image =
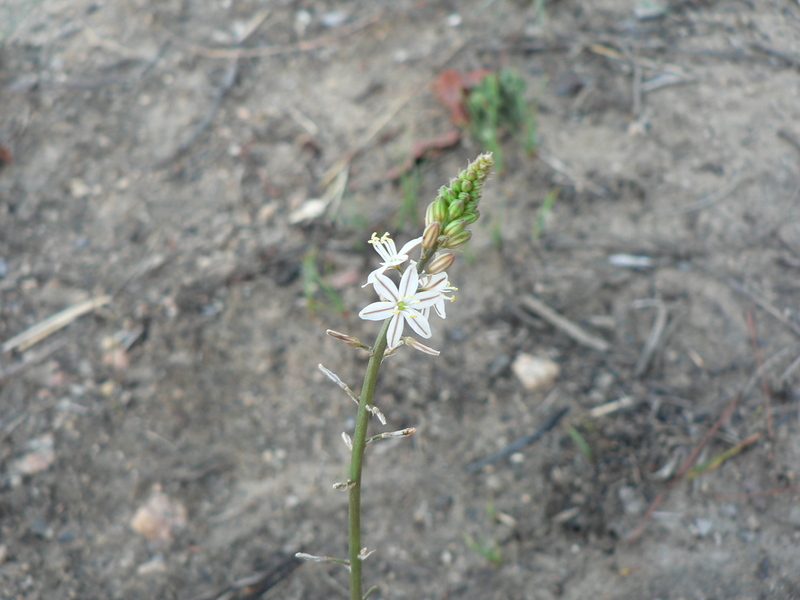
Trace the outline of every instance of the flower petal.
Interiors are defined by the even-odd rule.
[[[375,321],[380,321],[391,317],[395,314],[396,303],[390,302],[375,302],[370,304],[360,311],[358,315],[361,319]]]
[[[428,319],[420,313],[412,309],[407,309],[401,313],[405,318],[405,319],[411,327],[417,334],[426,339],[431,337],[432,333]]]
[[[415,295],[413,306],[416,310],[420,310],[432,306],[442,298],[442,293],[431,290],[429,291],[422,291]]]
[[[422,236],[406,243],[400,250],[399,253],[401,255],[405,255],[407,256],[409,252],[421,244],[422,240]]]
[[[405,272],[404,272],[400,282],[399,291],[399,298],[408,298],[413,296],[417,291],[417,287],[419,278],[417,272],[415,262],[411,261]]]
[[[440,297],[439,301],[433,305],[434,309],[440,318],[444,319],[446,318],[446,314],[444,298]]]
[[[401,338],[404,326],[403,320],[400,314],[395,313],[389,325],[387,332],[387,345],[390,350],[398,346],[401,342]]]
[[[371,272],[368,277],[367,282],[360,287],[364,288],[370,285],[374,285],[375,277],[376,274],[385,272],[386,268],[385,266],[382,266],[377,269]]]
[[[382,298],[388,301],[393,301],[395,304],[401,299],[396,284],[384,274],[373,271],[374,279],[373,286],[377,294]]]
[[[447,285],[448,279],[446,272],[442,272],[434,275],[429,275],[420,280],[419,285],[425,290],[444,291],[444,289]]]

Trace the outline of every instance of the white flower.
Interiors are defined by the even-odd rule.
[[[405,321],[420,336],[427,339],[431,337],[431,329],[427,318],[421,311],[435,304],[441,295],[438,290],[417,290],[419,279],[415,264],[412,260],[401,278],[399,287],[388,277],[382,273],[378,272],[373,273],[373,287],[382,300],[371,304],[360,311],[359,317],[366,320],[379,321],[391,318],[387,334],[387,342],[389,350],[401,344],[401,338]]]
[[[439,317],[446,319],[445,300],[454,301],[456,296],[451,295],[447,297],[446,293],[459,290],[450,284],[446,273],[442,272],[437,274],[426,276],[419,280],[419,291],[432,292],[438,293],[438,297],[432,305]],[[430,306],[421,311],[426,318],[429,317]]]
[[[368,243],[372,244],[374,248],[383,260],[380,267],[369,274],[367,282],[361,287],[366,287],[367,285],[374,284],[375,276],[383,273],[389,268],[396,268],[409,258],[408,253],[422,243],[422,237],[417,238],[405,244],[398,253],[395,243],[391,238],[388,232],[379,238],[374,231]]]

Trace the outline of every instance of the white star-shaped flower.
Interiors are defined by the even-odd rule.
[[[399,287],[388,277],[382,273],[375,272],[372,283],[375,290],[382,300],[369,305],[360,311],[359,317],[366,320],[377,321],[391,319],[387,334],[387,342],[389,350],[400,345],[403,329],[406,322],[417,334],[426,339],[431,337],[431,329],[427,318],[422,311],[436,303],[441,295],[438,290],[418,290],[419,279],[415,264],[412,260],[401,278]]]
[[[362,286],[363,287],[374,283],[375,275],[384,273],[388,268],[396,268],[407,260],[409,252],[421,244],[422,237],[417,238],[405,244],[398,253],[395,243],[387,232],[379,238],[376,233],[373,233],[371,239],[367,242],[371,244],[383,260],[380,267],[371,273],[368,277],[367,283]]]
[[[442,319],[446,318],[445,300],[454,301],[456,297],[452,295],[448,296],[446,294],[459,289],[450,284],[447,274],[443,272],[437,274],[425,276],[418,283],[420,291],[431,292],[437,293],[438,297],[432,305],[435,311]],[[430,307],[426,307],[421,312],[426,318],[429,317]]]

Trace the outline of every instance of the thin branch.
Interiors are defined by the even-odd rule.
[[[0,352],[9,352],[13,350],[23,351],[54,333],[65,327],[82,316],[109,303],[111,299],[111,295],[103,295],[84,301],[53,315],[6,341],[0,347]]]
[[[555,327],[565,333],[574,340],[579,343],[600,352],[606,352],[610,350],[611,346],[606,340],[587,332],[582,328],[570,320],[561,315],[537,298],[531,295],[526,295],[521,298],[519,303],[524,308],[538,315]]]
[[[469,464],[465,468],[466,473],[474,473],[493,463],[503,459],[520,450],[524,447],[536,441],[546,433],[553,429],[569,410],[569,406],[561,409],[552,415],[541,424],[537,430],[518,439],[499,451],[487,457],[480,459]]]

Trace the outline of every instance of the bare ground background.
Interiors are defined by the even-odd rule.
[[[794,1],[546,2],[543,21],[529,2],[322,2],[45,0],[39,3],[7,2],[0,7],[0,294],[0,339],[7,340],[54,313],[89,298],[112,293],[111,301],[27,350],[6,350],[0,359],[0,590],[2,598],[220,598],[227,585],[269,570],[297,549],[319,554],[345,554],[345,497],[330,486],[343,477],[346,450],[338,435],[352,426],[353,406],[315,368],[320,361],[357,387],[366,361],[323,333],[328,326],[371,339],[378,329],[355,315],[373,294],[359,287],[376,257],[365,242],[372,231],[392,230],[401,243],[419,234],[416,225],[393,226],[403,190],[385,174],[407,156],[413,143],[451,128],[429,85],[441,68],[517,68],[538,114],[539,156],[526,156],[510,136],[502,141],[506,168],[488,183],[474,239],[450,274],[461,293],[430,343],[444,352],[436,359],[403,351],[382,369],[379,403],[393,427],[417,426],[418,435],[371,451],[366,467],[365,541],[377,550],[364,567],[380,598],[459,599],[800,599],[800,420],[800,284],[800,8]],[[345,598],[345,573],[331,565],[289,563],[269,598]],[[419,209],[481,149],[466,140],[423,164]],[[326,192],[325,173],[356,147],[341,200],[311,222],[291,224],[289,214]],[[726,417],[697,459],[707,460],[759,433],[740,455],[690,481],[666,482],[720,417]],[[567,406],[569,415],[537,443],[475,475],[463,467],[536,429],[547,416]],[[531,294],[611,345],[607,353],[586,348],[523,307]],[[562,371],[551,387],[528,392],[509,368],[521,353],[550,358]],[[308,256],[344,302],[341,314],[320,291],[310,307],[301,269]],[[175,526],[144,537],[131,521],[154,497]],[[466,545],[462,534],[497,542],[503,561],[495,567]],[[561,191],[539,237],[532,235],[541,202],[556,185]],[[617,253],[650,257],[650,267],[634,269],[608,262]],[[589,411],[622,397],[629,406],[599,418]],[[665,498],[633,542],[626,542],[661,492]],[[571,425],[593,450],[591,462],[567,433]],[[245,587],[227,597],[256,597],[258,589]],[[643,351],[654,329],[656,345],[642,364]]]

